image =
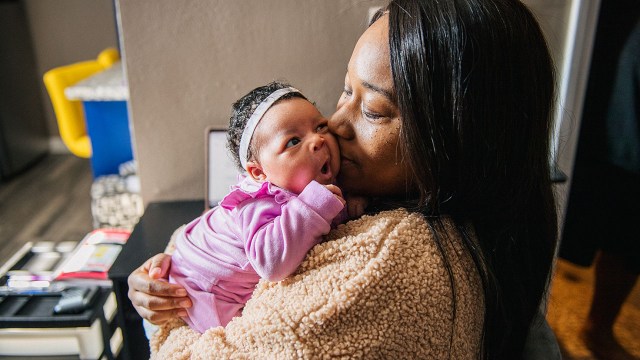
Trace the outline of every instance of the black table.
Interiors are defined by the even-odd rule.
[[[134,228],[129,239],[109,271],[109,277],[113,282],[113,289],[116,295],[118,306],[118,321],[122,326],[124,342],[120,358],[135,360],[149,358],[149,352],[148,341],[144,334],[141,317],[137,313],[127,296],[128,288],[127,279],[130,273],[144,263],[147,259],[156,254],[163,252],[173,232],[180,226],[194,219],[204,211],[204,200],[190,200],[186,201],[160,202],[149,204],[139,222]]]

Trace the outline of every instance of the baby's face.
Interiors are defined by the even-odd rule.
[[[333,184],[339,171],[340,163],[339,147],[335,138],[328,130],[327,121],[311,103],[301,98],[294,98],[281,101],[271,107],[264,115],[254,133],[253,141],[258,141],[259,146],[258,155],[259,166],[264,174],[262,179],[293,192],[300,193],[313,179],[322,184]]]

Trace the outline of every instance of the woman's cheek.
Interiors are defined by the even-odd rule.
[[[384,162],[386,166],[397,165],[400,154],[400,150],[397,145],[398,141],[400,126],[399,122],[394,121],[384,126],[371,126],[369,137],[372,145],[368,147],[371,148],[370,157],[375,160],[380,162]]]

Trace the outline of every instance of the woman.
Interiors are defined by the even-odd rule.
[[[374,214],[386,209],[405,208],[420,216],[411,218],[414,225],[425,223],[429,233],[425,239],[437,249],[437,254],[421,261],[438,264],[435,273],[418,274],[415,285],[428,299],[409,297],[404,300],[409,307],[425,302],[442,307],[426,315],[427,321],[404,330],[408,334],[421,331],[435,342],[449,344],[446,352],[428,357],[459,358],[520,358],[533,319],[547,290],[556,239],[556,216],[549,171],[549,143],[554,95],[553,67],[541,30],[528,9],[517,0],[461,0],[435,1],[396,0],[391,2],[359,39],[348,66],[344,90],[328,126],[338,138],[342,156],[339,186],[347,193],[367,196],[375,199],[366,211]],[[150,268],[154,278],[165,274],[171,260],[160,254],[129,276],[130,298],[141,315],[157,324],[175,317],[188,303],[181,290],[146,276]],[[369,322],[370,331],[381,330],[387,309],[383,295],[370,305],[379,310],[381,320]],[[479,316],[478,330],[460,334],[458,319]],[[447,290],[429,288],[434,276],[446,278]],[[406,352],[421,340],[407,337]],[[444,317],[446,325],[435,332],[429,323],[440,324]],[[380,345],[378,352],[387,354],[388,345]],[[347,227],[345,231],[366,231],[359,227]],[[245,308],[244,318],[258,303]],[[332,236],[338,242],[342,241],[339,235],[359,235],[348,233]]]

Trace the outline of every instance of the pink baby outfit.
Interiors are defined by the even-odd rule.
[[[342,212],[344,205],[324,186],[312,180],[298,196],[269,183],[259,183],[245,176],[216,207],[189,223],[176,240],[176,250],[172,257],[170,281],[184,286],[193,304],[184,320],[194,329],[202,333],[211,327],[224,326],[234,317],[239,315],[242,309],[251,296],[257,282],[262,278],[272,281],[282,280],[296,270],[310,249],[321,241],[323,236],[330,231],[333,218]]]

